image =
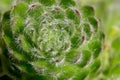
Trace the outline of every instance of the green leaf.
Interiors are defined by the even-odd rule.
[[[74,78],[73,80],[84,80],[89,73],[89,69],[87,68],[85,68],[79,72],[78,73]]]
[[[84,23],[86,24],[83,24],[83,28],[86,35],[87,40],[90,39],[90,38],[92,34],[92,32],[89,24],[88,23]]]
[[[94,30],[94,32],[97,32],[98,28],[98,24],[97,20],[93,17],[89,17],[88,19]]]
[[[55,4],[56,1],[54,0],[39,0],[41,3],[47,6]]]
[[[101,42],[94,40],[92,41],[90,41],[88,45],[89,49],[92,51],[93,51],[101,47]]]
[[[95,15],[93,7],[89,6],[84,6],[83,5],[82,10],[84,17],[88,17],[93,16]]]
[[[22,16],[22,18],[27,16],[25,16],[25,15],[28,9],[29,9],[27,4],[23,2],[18,3],[15,7],[14,5],[14,11],[13,9],[12,13],[17,16]]]
[[[69,8],[66,10],[66,14],[68,18],[75,21],[75,23],[79,24],[80,22],[80,14],[78,10]]]
[[[95,59],[90,66],[90,68],[91,72],[95,73],[99,68],[101,63],[99,59]]]
[[[91,53],[87,50],[82,50],[82,57],[80,58],[82,58],[80,62],[80,64],[78,61],[78,66],[83,67],[86,65],[87,65],[87,64],[89,61],[91,57]]]
[[[60,5],[61,5],[66,8],[70,6],[75,6],[76,5],[74,1],[75,0],[68,0],[70,1],[66,0],[61,0]]]

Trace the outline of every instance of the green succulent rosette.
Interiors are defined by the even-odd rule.
[[[81,6],[77,5],[75,1],[71,0],[21,0],[17,0],[13,2],[13,5],[11,9],[3,14],[2,21],[2,36],[5,43],[7,52],[4,54],[8,61],[9,62],[7,68],[8,70],[6,74],[7,75],[15,79],[19,80],[82,80],[91,76],[97,72],[99,70],[100,66],[100,61],[98,57],[102,47],[104,36],[104,35],[100,28],[99,21],[96,17],[94,11],[93,7],[86,5],[88,6]]]

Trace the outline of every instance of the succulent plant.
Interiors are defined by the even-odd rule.
[[[13,4],[11,9],[3,14],[2,17],[2,39],[3,39],[6,46],[6,52],[4,52],[4,54],[6,58],[8,63],[6,68],[7,70],[6,75],[7,75],[14,79],[21,80],[76,80],[82,80],[86,78],[90,78],[92,76],[97,72],[100,67],[100,61],[98,56],[102,48],[103,41],[104,37],[104,35],[100,28],[99,22],[96,17],[95,15],[94,8],[90,6],[86,5],[87,6],[80,6],[73,0],[20,0],[16,0]]]

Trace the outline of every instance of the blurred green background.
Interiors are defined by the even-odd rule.
[[[90,5],[94,7],[95,8],[96,16],[99,18],[100,24],[101,22],[100,26],[104,32],[105,34],[105,40],[104,44],[103,49],[99,57],[100,57],[102,63],[101,67],[99,71],[96,75],[94,79],[95,80],[120,80],[120,0],[76,0],[79,5]],[[13,0],[0,0],[0,14],[9,9],[10,9],[11,1]],[[0,48],[0,54],[1,56],[1,52],[2,52]],[[0,28],[1,30],[1,25]]]

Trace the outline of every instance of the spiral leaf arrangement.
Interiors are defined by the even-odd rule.
[[[8,11],[3,14],[2,21],[2,36],[6,46],[8,52],[4,54],[7,58],[8,62],[8,67],[7,65],[8,70],[7,74],[8,76],[12,76],[12,78],[20,80],[54,80],[82,80],[92,73],[96,73],[100,66],[100,61],[98,57],[101,50],[104,37],[102,30],[101,32],[98,22],[100,22],[96,19],[93,7],[89,6],[81,6],[79,7],[74,0],[20,0],[16,0],[13,4],[12,8]]]

